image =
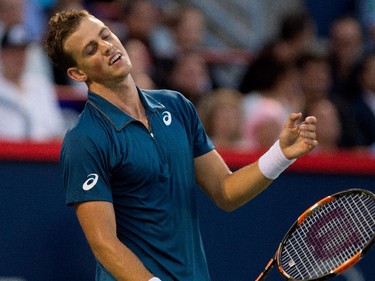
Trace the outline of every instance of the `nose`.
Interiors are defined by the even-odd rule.
[[[104,40],[102,41],[101,42],[102,53],[105,55],[110,55],[113,48],[113,44],[107,41]]]

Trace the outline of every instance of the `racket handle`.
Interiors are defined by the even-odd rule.
[[[276,261],[275,257],[273,257],[273,259],[272,257],[266,266],[263,272],[261,273],[260,274],[255,280],[256,281],[261,281],[265,280],[266,276],[270,273],[274,266]]]

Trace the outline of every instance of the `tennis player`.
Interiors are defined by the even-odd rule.
[[[139,281],[156,280],[184,280],[205,281],[210,279],[199,229],[194,191],[199,185],[218,206],[228,211],[234,210],[247,202],[263,190],[287,167],[297,158],[307,153],[317,146],[316,135],[316,117],[307,117],[300,125],[296,125],[302,114],[292,114],[281,133],[280,138],[258,161],[232,173],[217,152],[204,130],[193,105],[179,93],[168,90],[143,90],[138,88],[130,74],[132,66],[127,53],[120,41],[103,22],[91,15],[86,11],[68,11],[55,14],[51,19],[46,41],[46,51],[54,63],[66,70],[68,75],[75,81],[86,83],[88,90],[88,101],[76,126],[65,135],[61,156],[67,204],[75,206],[77,216],[90,246],[97,260],[96,280],[104,281],[115,280]]]

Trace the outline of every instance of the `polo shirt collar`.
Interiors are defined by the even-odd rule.
[[[110,102],[99,95],[89,90],[88,93],[88,102],[91,104],[113,124],[117,130],[121,130],[124,127],[129,123],[136,120],[129,115]],[[141,101],[145,108],[147,112],[154,112],[160,109],[164,109],[166,107],[155,99],[137,87],[137,91],[140,97]]]

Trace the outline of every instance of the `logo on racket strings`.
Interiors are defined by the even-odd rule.
[[[348,220],[344,211],[342,208],[334,208],[329,214],[329,216],[319,218],[316,222],[311,225],[310,230],[307,235],[307,241],[314,250],[315,257],[321,260],[326,260],[335,256],[353,246],[356,247],[360,243],[360,239],[354,229],[354,228],[340,222]]]

